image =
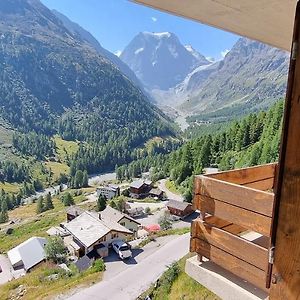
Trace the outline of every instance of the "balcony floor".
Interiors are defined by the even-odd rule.
[[[251,284],[245,281],[222,268],[210,261],[199,262],[196,255],[187,260],[185,268],[186,273],[195,280],[207,288],[218,296],[224,300],[258,300],[267,299],[268,297],[267,293],[257,288]]]

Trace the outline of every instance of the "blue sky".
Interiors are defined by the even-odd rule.
[[[118,51],[123,50],[135,35],[142,31],[158,32],[169,31],[175,33],[183,44],[190,44],[201,53],[207,57],[212,57],[219,60],[233,45],[237,41],[238,36],[190,20],[164,13],[124,0],[41,0],[48,8],[57,10],[65,15],[70,19],[80,25],[91,33],[96,37],[103,47],[114,53]]]

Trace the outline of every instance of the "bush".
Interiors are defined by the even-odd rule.
[[[145,209],[145,213],[148,214],[152,213],[151,212],[151,211],[150,207],[146,207]]]
[[[51,260],[55,263],[62,262],[64,262],[66,255],[66,251],[62,238],[57,236],[54,236],[49,238],[47,243],[45,247],[45,251],[47,259]]]
[[[93,262],[92,268],[94,272],[100,272],[105,271],[106,267],[102,258],[98,259]]]

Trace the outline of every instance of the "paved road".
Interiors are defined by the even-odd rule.
[[[172,192],[166,187],[166,183],[167,179],[163,179],[158,182],[158,186],[161,190],[165,192],[168,198],[173,200],[182,201],[184,200],[183,196],[179,194],[176,194]]]
[[[188,253],[190,233],[184,235],[176,237],[171,241],[155,251],[140,262],[136,264],[128,265],[128,268],[111,278],[103,281],[83,290],[67,299],[74,300],[83,300],[81,299],[90,300],[134,300],[154,282],[155,282],[171,263],[178,260]]]

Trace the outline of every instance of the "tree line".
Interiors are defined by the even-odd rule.
[[[253,113],[238,121],[234,121],[223,131],[202,135],[197,138],[188,141],[177,150],[173,151],[169,154],[150,155],[127,165],[117,167],[116,170],[118,180],[123,180],[138,176],[143,172],[150,171],[153,180],[157,180],[161,178],[169,177],[184,194],[186,200],[191,201],[192,197],[193,175],[201,174],[206,167],[216,167],[222,170],[245,167],[277,161],[279,153],[279,144],[280,140],[283,111],[283,101],[278,101],[266,112]]]

